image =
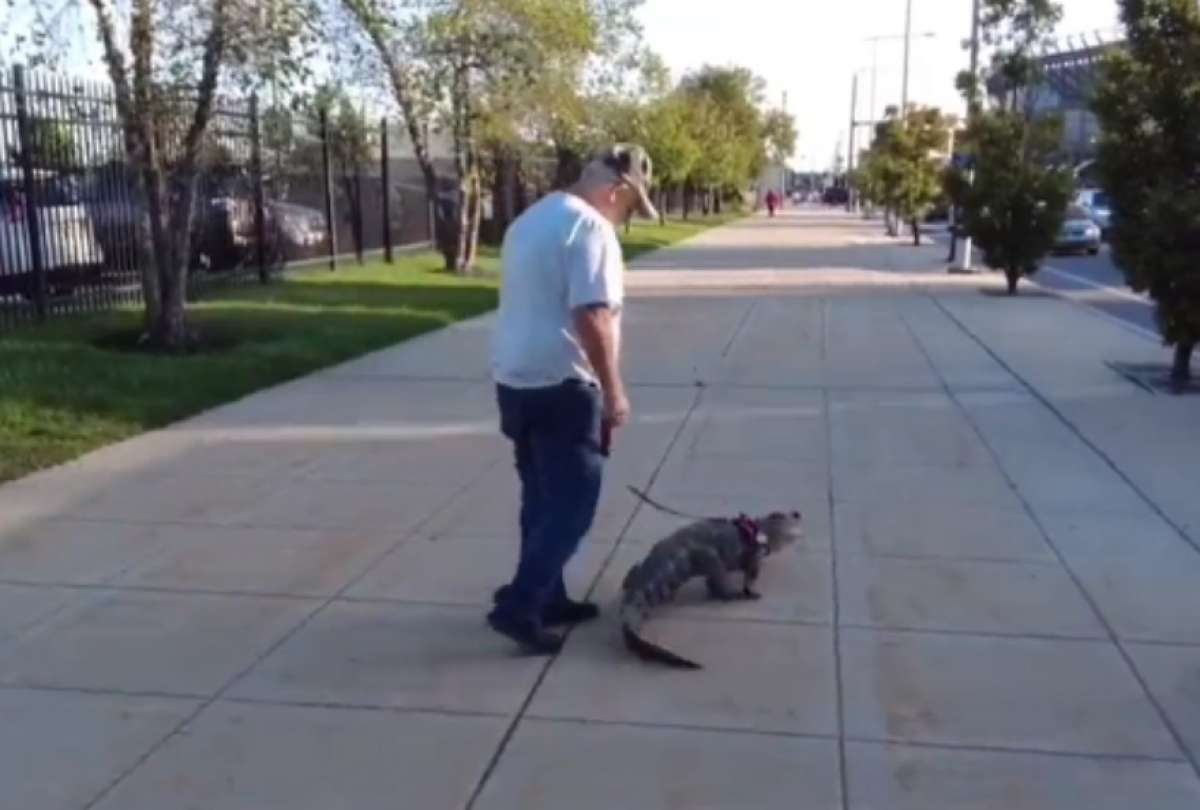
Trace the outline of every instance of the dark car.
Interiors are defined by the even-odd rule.
[[[234,170],[208,173],[197,186],[189,268],[204,271],[226,271],[257,261],[258,242],[253,183],[247,171]],[[119,166],[109,166],[97,173],[91,188],[87,205],[96,226],[97,236],[115,269],[132,270],[138,266],[137,221],[143,208],[132,173]],[[264,228],[268,262],[314,256],[321,250],[327,237],[326,218],[320,210],[268,198],[264,203]]]
[[[827,205],[831,205],[835,206],[848,204],[849,198],[849,193],[847,189],[840,187],[830,187],[825,189],[822,195],[822,202]]]

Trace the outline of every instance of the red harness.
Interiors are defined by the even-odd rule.
[[[757,552],[761,551],[765,555],[769,553],[769,546],[764,542],[760,542],[761,533],[757,522],[744,514],[740,515],[731,521],[737,530],[742,541],[748,551]]]

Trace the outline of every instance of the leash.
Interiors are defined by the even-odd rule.
[[[627,485],[628,489],[637,497],[652,508],[662,513],[693,520],[712,521],[724,521],[726,519],[683,512],[664,505],[656,501],[648,495],[631,485]]]
[[[664,505],[656,501],[647,494],[631,485],[627,485],[628,489],[637,497],[652,508],[662,513],[693,520],[712,522],[731,523],[737,530],[744,543],[752,549],[762,549],[769,553],[768,548],[761,536],[757,523],[744,514],[740,514],[735,518],[704,516],[680,511]]]

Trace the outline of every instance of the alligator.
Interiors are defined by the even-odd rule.
[[[801,512],[775,512],[756,518],[741,514],[734,518],[697,518],[656,543],[644,558],[630,569],[623,580],[620,616],[622,632],[626,646],[642,659],[656,661],[678,668],[701,669],[701,665],[649,641],[638,634],[653,609],[671,601],[680,587],[693,578],[705,578],[710,597],[724,601],[757,599],[761,596],[751,587],[759,575],[761,560],[802,538]],[[662,507],[634,488],[630,487],[640,498],[661,511],[686,517],[696,517]],[[738,590],[734,577],[742,573],[742,587]]]

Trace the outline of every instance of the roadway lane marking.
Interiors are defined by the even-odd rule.
[[[1048,272],[1071,280],[1091,288],[1107,292],[1122,298],[1153,307],[1153,301],[1146,297],[1130,291],[1097,282],[1085,277],[1048,265],[1041,267],[1042,272]]]

